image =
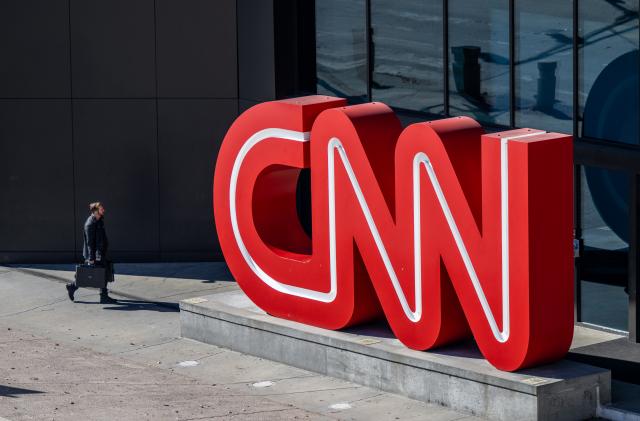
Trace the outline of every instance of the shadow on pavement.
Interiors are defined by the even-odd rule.
[[[18,388],[10,387],[11,386],[0,385],[0,397],[6,397],[15,398],[20,396],[18,395],[32,394],[36,394],[45,393],[45,392],[34,390]]]
[[[373,321],[375,322],[365,323],[361,324],[342,329],[341,331],[354,334],[374,337],[379,338],[392,339],[396,338],[391,329],[386,321]]]
[[[115,302],[101,305],[105,305],[104,310],[131,311],[138,311],[143,310],[147,311],[168,312],[179,312],[179,308],[173,303],[164,303],[148,302],[136,300],[117,299]],[[80,304],[97,305],[102,303],[95,301],[87,301],[75,300],[75,303]]]
[[[225,262],[200,262],[178,263],[173,262],[161,263],[116,263],[114,265],[116,275],[168,278],[181,279],[200,280],[204,283],[227,282],[235,282]],[[62,271],[72,272],[75,271],[75,263],[65,263],[63,264],[17,264],[5,265],[8,267],[19,269]]]
[[[463,341],[435,348],[429,350],[430,353],[476,359],[484,359],[475,341],[471,340],[463,340]],[[397,339],[387,322],[383,321],[376,321],[346,328],[340,330],[343,332],[366,336],[382,340],[387,339]]]
[[[472,359],[485,359],[478,347],[476,342],[473,340],[463,340],[463,341],[447,345],[429,350],[430,353],[438,354],[447,356],[451,356],[467,358]]]

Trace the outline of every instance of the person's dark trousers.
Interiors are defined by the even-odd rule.
[[[72,282],[65,285],[68,293],[69,299],[72,301],[74,301],[74,295],[78,288],[76,285],[75,281]]]
[[[97,266],[103,266],[107,268],[107,275],[108,279],[107,283],[113,282],[114,278],[113,263],[108,260],[106,261],[96,263]],[[104,304],[105,303],[113,303],[117,301],[108,295],[108,288],[106,287],[101,289],[100,296],[100,302]]]

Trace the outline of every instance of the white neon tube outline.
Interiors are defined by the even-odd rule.
[[[329,229],[330,251],[330,291],[327,293],[285,284],[274,279],[261,269],[252,257],[243,242],[238,227],[236,205],[237,178],[243,161],[251,148],[266,138],[276,138],[301,142],[309,141],[309,132],[299,132],[275,128],[260,130],[250,137],[241,148],[233,166],[230,183],[230,210],[233,233],[245,261],[258,278],[277,291],[287,294],[322,302],[332,302],[337,294],[336,220],[335,213],[335,157],[334,150],[338,152],[348,176],[395,291],[406,317],[413,322],[418,322],[422,316],[422,277],[420,223],[420,165],[424,165],[472,283],[494,336],[500,342],[507,342],[510,332],[509,286],[508,163],[508,141],[546,133],[541,131],[501,139],[501,181],[502,299],[503,330],[499,329],[483,290],[434,170],[429,158],[423,151],[416,154],[413,160],[414,246],[415,312],[410,308],[369,208],[343,146],[338,137],[330,139],[327,150],[328,159]]]
[[[242,163],[246,156],[253,147],[260,142],[268,138],[275,138],[299,142],[307,142],[309,139],[309,132],[301,132],[276,128],[267,128],[254,133],[242,146],[235,160],[230,179],[229,199],[232,230],[236,241],[243,257],[246,263],[256,276],[272,288],[285,294],[306,298],[316,301],[328,303],[334,301],[337,295],[337,276],[335,276],[335,267],[331,272],[331,286],[329,293],[294,286],[282,283],[273,278],[262,269],[253,258],[247,249],[240,234],[238,225],[236,207],[236,200],[237,180]]]

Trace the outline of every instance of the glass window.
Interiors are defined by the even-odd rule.
[[[449,34],[450,60],[449,79],[450,115],[469,115],[484,124],[509,125],[510,116],[509,111],[509,9],[507,0],[477,0],[471,5],[468,0],[449,0]]]
[[[316,60],[317,90],[318,94],[322,94],[347,98],[352,103],[367,102],[367,93],[366,12],[365,0],[324,0],[316,2]]]
[[[629,176],[623,172],[594,167],[583,167],[580,181],[582,201],[581,208],[582,236],[584,243],[583,254],[580,259],[581,299],[581,321],[624,331],[628,330],[628,297],[626,287],[628,283],[629,231]]]
[[[388,105],[404,109],[442,115],[444,111],[443,102],[442,1],[408,0],[371,0],[372,51],[372,77],[371,86],[373,100],[384,102]]]
[[[591,0],[581,0],[579,7],[579,30],[580,34],[579,57],[579,99],[581,122],[579,133],[584,136],[606,140],[638,144],[638,36],[638,0],[619,0],[613,1]]]
[[[516,107],[515,124],[519,127],[527,127],[569,133],[573,132],[573,78],[572,74],[573,60],[573,14],[571,1],[545,0],[520,0],[515,3],[515,79]]]

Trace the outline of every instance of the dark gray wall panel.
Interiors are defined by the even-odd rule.
[[[77,261],[74,251],[62,252],[49,251],[41,252],[12,252],[0,251],[0,263],[5,264],[37,263],[50,263],[57,264]]]
[[[259,104],[262,102],[261,101],[241,100],[239,100],[238,105],[238,113],[239,115],[255,105]]]
[[[19,252],[38,251],[53,252],[74,250],[73,199],[73,177],[71,131],[71,106],[69,101],[0,101],[0,155],[2,164],[0,168],[0,260],[8,260],[2,257],[4,252],[12,251]]]
[[[238,0],[238,57],[239,99],[263,101],[273,100],[276,96],[275,75],[274,40],[273,16],[274,12],[273,0]]]
[[[155,73],[155,55],[154,0],[71,0],[71,31],[73,96],[77,98],[109,98],[154,97],[156,88]]]
[[[212,189],[213,173],[218,150],[222,140],[237,113],[237,100],[159,100],[159,142],[160,164],[160,230],[161,250],[164,255],[180,253],[185,256],[190,252],[200,252],[198,255],[211,259],[220,256],[220,251],[214,226],[212,206]]]
[[[162,97],[233,98],[237,97],[236,18],[236,9],[235,0],[193,0],[187,1],[157,0],[158,77],[158,95]]]
[[[101,199],[107,207],[107,226],[112,248],[111,257],[121,261],[178,260],[205,260],[221,258],[211,212],[211,187],[214,164],[220,140],[238,112],[237,0],[0,0],[0,181],[0,262],[44,262],[67,261],[81,253],[82,225],[87,215],[87,202]],[[243,56],[244,106],[275,98],[273,19],[273,0],[238,0],[243,16]],[[204,210],[194,216],[194,208]]]
[[[69,21],[68,0],[1,0],[0,8],[0,97],[7,98],[66,98],[70,97],[69,54]]]
[[[74,157],[76,181],[76,194],[77,226],[81,227],[88,214],[87,203],[98,200],[103,201],[107,210],[106,223],[111,250],[115,252],[135,251],[158,252],[158,179],[155,101],[151,100],[104,101],[94,100],[84,100],[74,102]],[[81,232],[79,228],[78,239],[81,245]]]
[[[176,252],[161,252],[160,260],[164,262],[193,262],[214,261],[218,261],[225,260],[219,247],[211,251],[212,250],[202,251]]]

